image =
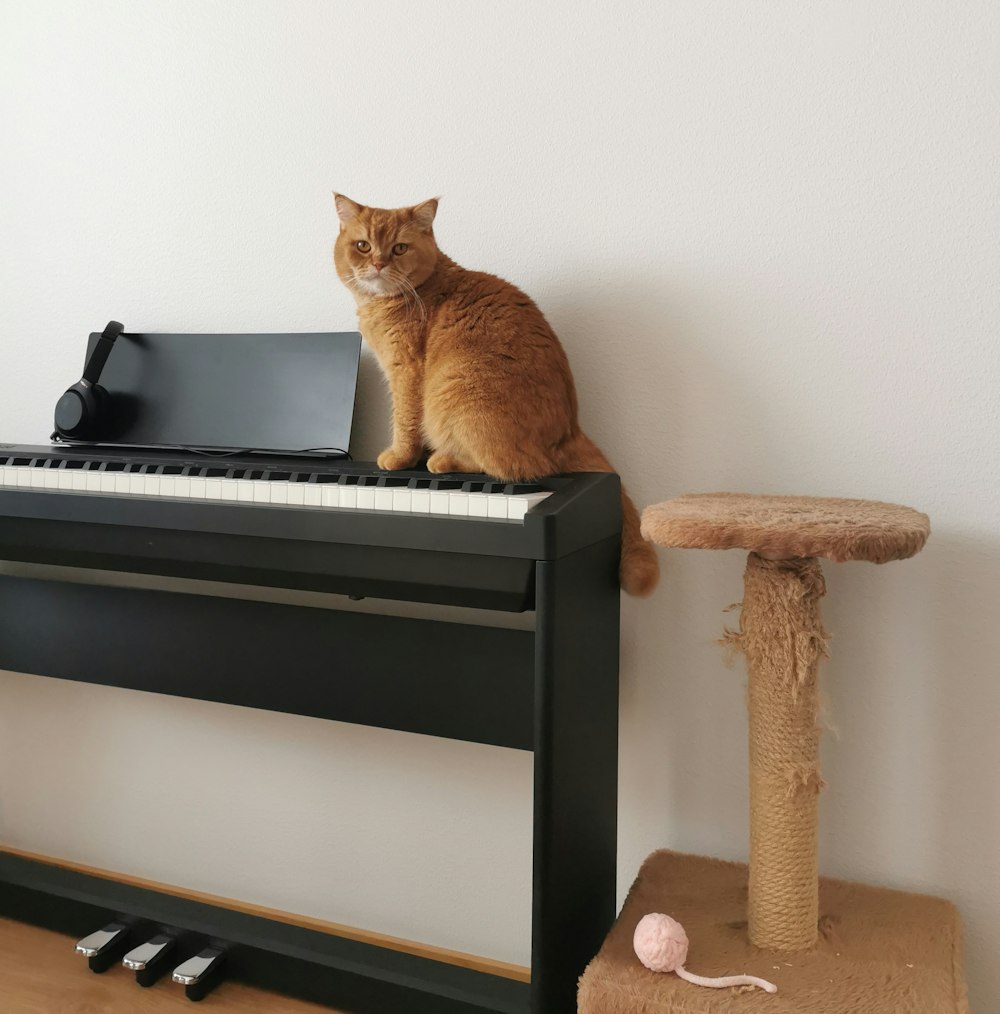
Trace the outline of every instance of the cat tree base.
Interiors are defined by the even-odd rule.
[[[748,942],[747,919],[748,866],[664,850],[653,853],[644,863],[615,924],[596,958],[589,965],[580,981],[578,1014],[827,1014],[969,1014],[962,964],[960,922],[954,905],[942,899],[826,878],[819,880],[819,933],[817,945],[807,951],[792,953],[759,949]],[[661,911],[679,920],[691,941],[687,965],[691,971],[708,976],[747,973],[767,979],[779,986],[777,995],[745,987],[715,990],[694,986],[671,974],[653,973],[641,965],[632,948],[633,932],[642,915]]]

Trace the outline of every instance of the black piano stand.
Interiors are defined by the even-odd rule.
[[[530,983],[341,937],[0,851],[0,914],[81,936],[110,922],[137,918],[227,943],[226,977],[364,1014],[570,1014],[576,1010],[576,980],[599,947],[615,916],[616,870],[619,619],[618,536],[534,565],[535,632],[383,616],[202,595],[9,576],[0,576],[0,669],[208,700],[528,750],[534,753],[534,825]],[[288,645],[297,646],[290,666]],[[457,663],[441,667],[441,656]]]

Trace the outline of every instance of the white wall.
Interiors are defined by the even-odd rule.
[[[585,424],[617,464],[640,503],[715,488],[873,497],[909,503],[930,512],[935,535],[918,559],[885,567],[830,564],[826,619],[836,638],[824,679],[835,736],[824,742],[823,871],[955,898],[966,920],[973,1001],[984,1013],[1000,995],[994,940],[1000,927],[1000,735],[999,511],[997,191],[1000,10],[993,2],[704,2],[609,4],[290,2],[6,3],[0,32],[3,439],[43,441],[56,395],[78,375],[85,335],[114,315],[133,330],[327,330],[353,327],[353,306],[329,264],[335,225],[330,189],[389,207],[441,194],[438,241],[458,261],[514,279],[538,300],[565,342],[578,379]],[[0,838],[21,847],[523,962],[528,959],[530,758],[513,752],[10,674],[0,677]],[[666,555],[666,582],[652,602],[623,604],[620,890],[647,852],[660,845],[742,858],[746,852],[744,681],[712,643],[741,587],[741,553]],[[369,361],[355,449],[370,456],[385,440],[387,405]]]

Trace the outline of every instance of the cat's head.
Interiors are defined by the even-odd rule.
[[[334,194],[335,203],[340,223],[340,231],[334,247],[334,261],[340,279],[362,299],[402,295],[426,281],[433,271],[439,252],[431,228],[437,208],[437,199],[430,199],[410,208],[384,209],[365,207],[340,194]]]

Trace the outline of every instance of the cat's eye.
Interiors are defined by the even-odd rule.
[[[404,243],[398,243],[393,246],[392,251],[394,255],[401,255],[406,252],[408,248],[408,244]]]
[[[355,243],[356,248],[362,253],[366,253],[370,251],[371,247],[370,243],[364,240],[360,240]]]

